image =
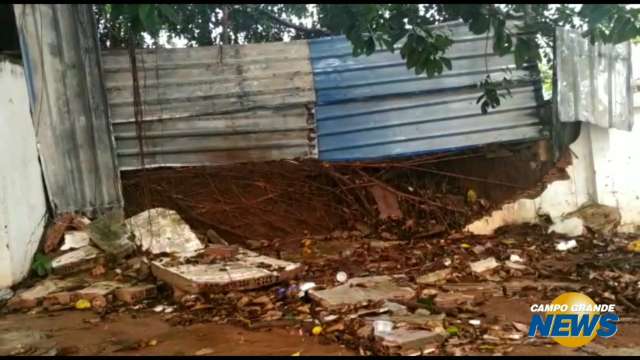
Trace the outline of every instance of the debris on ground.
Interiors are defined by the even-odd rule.
[[[640,240],[636,240],[631,242],[626,246],[627,250],[631,252],[638,253],[640,252]]]
[[[12,297],[13,297],[14,293],[10,288],[2,288],[4,289],[0,289],[0,303],[4,302],[8,300]]]
[[[28,355],[35,356],[52,355],[56,355],[55,350],[55,343],[47,338],[46,334],[39,331],[31,330],[26,331],[4,331],[0,333],[0,356],[5,356]]]
[[[574,248],[578,246],[577,242],[576,241],[572,239],[573,240],[565,241],[561,241],[556,244],[556,250],[561,251],[566,251]]]
[[[389,219],[398,219],[402,218],[402,212],[399,205],[397,197],[394,193],[378,185],[374,185],[368,188],[375,200],[379,214],[380,219],[384,220]]]
[[[29,289],[17,292],[12,299],[10,299],[7,305],[10,309],[26,309],[35,307],[39,305],[45,297],[52,293],[81,288],[86,284],[86,281],[78,277],[74,278],[58,279],[46,279]]]
[[[565,218],[578,217],[583,221],[585,227],[594,232],[604,235],[612,235],[615,230],[620,225],[621,215],[618,208],[595,203],[589,203],[582,206],[578,209],[566,215]]]
[[[90,239],[89,235],[86,231],[80,230],[75,231],[67,231],[64,235],[64,239],[63,244],[60,248],[61,251],[65,251],[68,250],[81,248],[90,244]]]
[[[501,266],[500,265],[493,256],[485,259],[478,261],[470,263],[469,265],[471,269],[474,273],[482,273],[486,271],[491,270],[499,266]]]
[[[114,210],[99,217],[90,223],[87,227],[91,241],[99,248],[106,253],[118,257],[123,257],[131,253],[135,250],[135,246],[128,238],[128,234],[126,225],[124,221],[122,212]]]
[[[447,278],[452,274],[452,270],[447,268],[442,270],[436,271],[429,274],[423,275],[417,278],[416,282],[421,285],[433,285],[446,282]]]
[[[139,247],[144,251],[148,251],[154,254],[160,254],[164,253],[173,254],[192,254],[197,251],[202,250],[204,247],[196,235],[175,211],[161,208],[155,208],[140,213],[127,220],[127,224],[129,228],[134,235],[134,240]]]
[[[423,330],[399,329],[394,329],[390,331],[376,336],[381,353],[393,355],[418,355],[427,354],[436,349],[444,339],[444,334],[438,332],[434,332]]]
[[[414,296],[415,291],[409,287],[397,285],[395,277],[386,276],[359,277],[350,279],[344,284],[330,289],[322,290],[310,290],[309,296],[320,303],[326,308],[330,308],[370,301],[376,301],[392,299],[408,299]]]
[[[146,284],[142,285],[122,287],[115,290],[115,294],[116,298],[126,303],[131,304],[135,304],[140,302],[143,300],[155,297],[157,294],[157,286],[153,284]]]
[[[73,214],[69,213],[65,213],[57,217],[54,220],[51,226],[49,226],[45,235],[45,239],[43,248],[45,253],[49,253],[57,248],[65,232],[73,220]]]
[[[302,265],[267,257],[245,249],[239,249],[238,253],[230,260],[213,264],[183,263],[167,258],[152,262],[151,268],[154,275],[159,279],[186,293],[221,292],[233,290],[240,290],[255,289],[271,285],[291,279],[297,275],[302,269]]]
[[[570,236],[545,225],[504,226],[491,235],[474,235],[461,231],[468,222],[490,208],[479,189],[443,181],[434,183],[407,175],[407,168],[422,167],[429,169],[425,159],[387,164],[347,164],[323,167],[303,162],[295,166],[267,169],[255,164],[247,168],[185,169],[166,177],[151,191],[150,202],[125,216],[116,210],[91,220],[74,215],[60,220],[52,226],[50,252],[53,273],[44,279],[33,277],[16,288],[2,311],[81,311],[98,313],[86,321],[96,326],[115,313],[128,312],[135,316],[148,311],[174,327],[203,322],[238,325],[254,331],[279,327],[326,342],[339,343],[362,354],[391,355],[507,354],[514,345],[527,343],[525,319],[494,316],[487,309],[498,299],[531,303],[532,299],[550,300],[564,291],[582,291],[597,301],[616,301],[622,315],[640,309],[637,236],[615,234],[615,228],[602,223],[616,220],[615,211],[592,206],[567,218],[588,230]],[[147,338],[118,342],[120,352],[164,344],[163,338]],[[382,174],[406,174],[405,182]],[[194,353],[201,355],[213,353],[212,348],[204,348]],[[190,187],[180,183],[184,177],[191,179]],[[170,174],[169,170],[157,169],[156,174]],[[262,175],[253,177],[252,171],[258,169]],[[213,177],[227,179],[218,184]],[[278,197],[277,205],[268,201]]]
[[[51,266],[53,270],[54,274],[58,274],[62,275],[75,273],[83,270],[90,269],[99,263],[103,254],[102,252],[92,246],[88,245],[63,254],[55,258],[51,262]]]

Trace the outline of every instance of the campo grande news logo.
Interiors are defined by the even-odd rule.
[[[605,338],[615,335],[618,330],[616,322],[620,319],[615,313],[615,304],[597,304],[590,298],[583,294],[575,292],[567,292],[555,298],[551,304],[533,304],[530,309],[533,313],[528,336],[533,337],[538,333],[544,337],[550,337],[558,343],[564,346],[574,348],[583,346],[593,341],[596,335]]]

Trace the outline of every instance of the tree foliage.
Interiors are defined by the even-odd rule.
[[[453,42],[449,35],[432,26],[451,20],[462,20],[473,34],[486,36],[488,45],[487,55],[499,55],[514,54],[517,67],[522,68],[540,61],[543,55],[547,64],[553,64],[552,44],[555,27],[562,26],[577,29],[590,40],[616,44],[640,36],[640,10],[617,4],[442,4],[321,4],[317,5],[297,4],[98,4],[96,8],[101,42],[104,47],[124,47],[129,35],[135,36],[138,44],[143,44],[142,32],[153,38],[155,46],[159,35],[163,30],[169,40],[176,37],[186,39],[188,47],[226,43],[240,44],[310,38],[329,35],[344,34],[353,45],[353,56],[370,55],[378,50],[399,51],[408,69],[431,78],[452,69],[452,62],[446,55]],[[484,93],[478,98],[483,113],[500,105],[501,99],[508,95],[512,80],[506,76],[501,80],[495,80],[487,67],[487,74],[479,84]],[[516,27],[511,20],[520,20]]]

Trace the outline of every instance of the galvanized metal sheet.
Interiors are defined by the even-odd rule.
[[[556,46],[558,97],[558,116],[560,121],[565,122],[581,121],[591,123],[606,128],[613,128],[630,131],[633,125],[633,102],[631,52],[631,42],[626,42],[616,45],[597,43],[593,45],[577,31],[558,27],[556,31]]]
[[[143,104],[143,140],[146,166],[215,165],[238,162],[273,160],[287,158],[316,156],[312,110],[314,95],[312,72],[309,60],[308,45],[305,41],[279,43],[172,49],[137,49],[138,76]],[[140,168],[140,155],[133,110],[133,93],[130,60],[127,50],[103,50],[106,83],[112,122],[114,129],[120,169]]]
[[[531,78],[529,71],[516,69],[513,55],[501,56],[491,53],[492,45],[491,36],[471,34],[461,21],[438,26],[437,30],[449,34],[455,41],[446,54],[452,61],[452,70],[430,79],[423,75],[417,77],[412,70],[408,70],[398,51],[393,54],[382,48],[369,56],[352,57],[351,44],[343,36],[310,40],[311,56],[317,97],[316,115],[319,158],[323,160],[352,160],[399,156],[499,142],[540,138],[542,127],[539,112],[542,98],[539,81]],[[506,98],[502,106],[486,115],[482,114],[476,100],[481,93],[477,85],[489,72],[495,80],[507,77],[522,81],[513,92],[513,98]]]
[[[15,4],[14,8],[19,31],[23,59],[28,82],[33,118],[46,187],[50,203],[55,213],[80,211],[90,213],[123,206],[119,176],[116,166],[100,64],[98,41],[94,16],[90,5],[78,4]]]

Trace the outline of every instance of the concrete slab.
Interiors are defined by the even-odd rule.
[[[310,290],[309,295],[312,299],[318,302],[325,307],[332,308],[369,301],[374,301],[396,299],[408,299],[414,296],[414,290],[408,287],[404,287],[397,285],[392,277],[386,276],[378,276],[355,278],[350,279],[344,284],[330,289],[322,290]]]

